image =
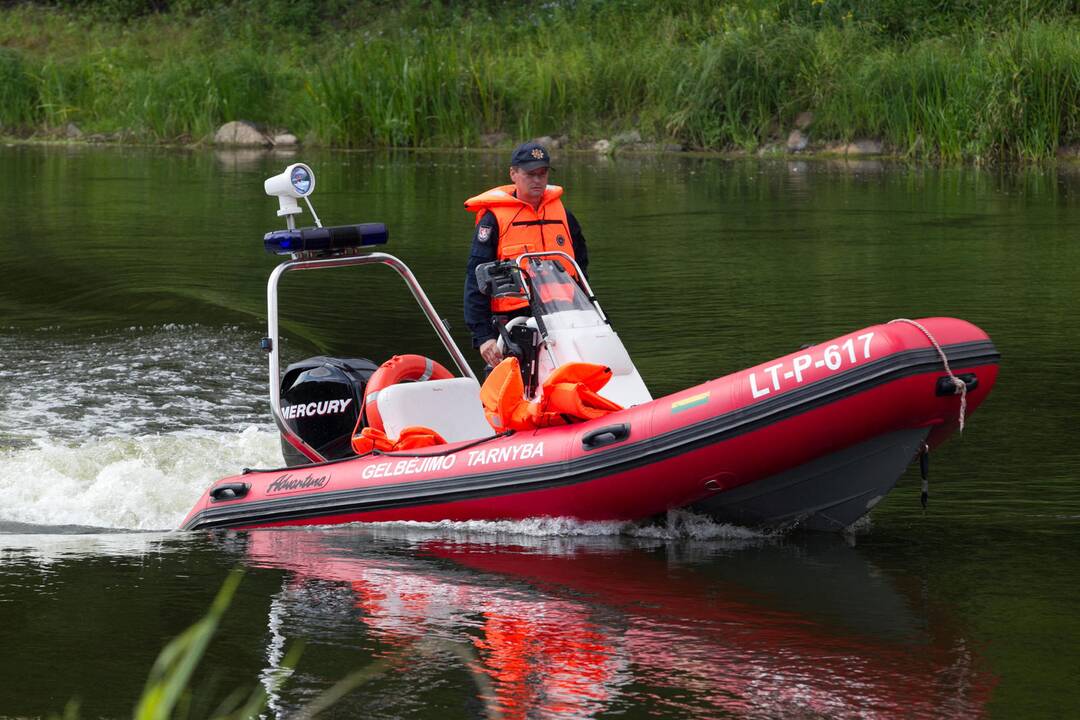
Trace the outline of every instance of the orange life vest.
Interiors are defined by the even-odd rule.
[[[399,438],[395,439],[388,438],[382,430],[366,427],[358,434],[354,435],[351,440],[353,451],[358,455],[363,455],[373,451],[388,452],[413,449],[438,445],[446,444],[446,440],[436,431],[423,426],[409,426],[402,430]]]
[[[512,356],[505,359],[492,370],[481,389],[481,400],[489,422],[495,430],[501,432],[508,429],[523,430],[574,423],[598,418],[623,409],[620,405],[601,396],[597,393],[612,377],[611,369],[602,365],[580,362],[567,363],[554,370],[544,382],[540,402],[532,403],[524,398],[524,387],[517,358]]]
[[[537,208],[513,195],[516,186],[511,184],[497,187],[469,199],[465,203],[466,210],[475,213],[477,225],[489,209],[494,214],[498,223],[498,235],[497,260],[515,259],[528,252],[553,251],[563,252],[573,258],[574,253],[566,211],[560,199],[564,189],[558,186],[548,185]],[[523,298],[491,298],[492,311],[499,314],[512,312],[528,306]],[[576,277],[573,267],[568,267],[567,271]]]

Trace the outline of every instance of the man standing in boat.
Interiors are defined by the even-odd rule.
[[[561,251],[573,257],[583,272],[587,272],[588,256],[585,239],[577,220],[562,204],[563,187],[548,184],[550,157],[548,150],[538,143],[528,142],[516,147],[511,156],[509,175],[512,184],[497,187],[467,200],[464,209],[476,215],[476,226],[467,267],[464,292],[464,312],[466,324],[471,330],[473,343],[487,364],[494,368],[501,360],[493,318],[503,322],[513,317],[528,314],[527,301],[517,298],[490,298],[480,291],[475,274],[477,266],[491,261],[514,259],[528,252]]]

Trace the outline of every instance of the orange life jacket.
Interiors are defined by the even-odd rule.
[[[389,439],[382,430],[366,427],[358,434],[352,437],[351,444],[354,452],[360,456],[376,450],[387,452],[413,449],[445,444],[445,439],[434,430],[421,426],[410,426],[403,429],[398,439]]]
[[[599,395],[598,391],[611,379],[611,368],[591,363],[577,362],[567,363],[555,369],[544,382],[540,401],[532,403],[525,399],[519,363],[516,357],[508,357],[493,369],[481,388],[481,399],[488,421],[496,431],[512,430],[526,430],[595,419],[623,409],[621,406]]]
[[[466,210],[475,213],[477,225],[489,209],[494,214],[498,223],[498,235],[497,260],[515,259],[525,253],[545,251],[561,251],[573,258],[574,253],[566,211],[560,199],[564,189],[558,186],[547,185],[538,208],[514,196],[515,186],[511,184],[497,187],[468,199],[465,203]],[[492,312],[500,314],[512,312],[527,306],[527,301],[522,298],[491,298]],[[572,276],[576,276],[574,268],[567,267]]]

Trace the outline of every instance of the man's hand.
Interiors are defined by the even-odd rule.
[[[486,363],[493,368],[503,359],[503,354],[497,349],[497,339],[492,338],[486,341],[480,345],[479,352]]]

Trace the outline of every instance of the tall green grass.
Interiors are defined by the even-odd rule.
[[[145,687],[134,708],[134,720],[168,720],[191,717],[196,707],[193,679],[242,580],[243,572],[237,568],[228,575],[205,615],[164,646],[150,670]],[[367,684],[409,665],[409,660],[417,656],[427,655],[460,660],[475,683],[480,703],[488,717],[500,717],[491,681],[481,669],[475,652],[469,644],[434,638],[423,638],[401,645],[394,653],[355,669],[295,711],[294,716],[303,720],[313,718],[329,710]],[[276,691],[294,672],[302,652],[302,644],[296,644],[288,651],[269,687],[256,683],[249,692],[239,687],[206,716],[216,720],[246,720],[263,716],[270,693]],[[50,716],[56,720],[77,720],[81,717],[78,702],[73,700],[68,702],[62,714]]]
[[[227,578],[206,615],[170,642],[163,648],[150,671],[145,688],[136,706],[133,716],[137,720],[168,720],[176,716],[187,717],[192,700],[191,680],[219,626],[222,617],[230,604],[242,578],[240,571],[234,571]],[[212,715],[216,720],[240,720],[257,717],[266,705],[266,689],[260,685],[246,696],[240,691],[228,697]],[[295,666],[299,653],[294,650],[285,659],[282,666],[290,670]],[[72,713],[69,705],[68,716]]]
[[[856,135],[881,135],[901,153],[936,156],[946,160],[1003,158],[1016,159],[1044,159],[1053,157],[1060,145],[1080,141],[1078,94],[1080,90],[1080,38],[1074,25],[1039,22],[1025,27],[1015,26],[994,35],[971,33],[959,37],[927,39],[904,48],[888,48],[872,53],[852,71],[834,70],[840,77],[835,93],[823,93],[814,106],[819,112],[820,129],[844,139]]]
[[[946,160],[1047,159],[1063,144],[1080,144],[1080,23],[1069,0],[1021,0],[1015,3],[840,0],[749,0],[720,4],[694,0],[647,3],[642,0],[582,0],[531,7],[481,0],[465,5],[430,2],[335,4],[333,23],[319,4],[117,0],[94,16],[77,1],[66,11],[23,5],[0,12],[0,98],[0,124],[8,133],[60,128],[73,121],[89,132],[125,131],[129,138],[154,142],[205,138],[224,121],[244,119],[290,129],[309,142],[341,146],[456,146],[473,144],[481,134],[502,131],[516,137],[565,134],[580,142],[635,128],[648,139],[710,150],[751,149],[782,140],[797,113],[811,109],[817,118],[810,132],[814,142],[846,141],[861,136],[881,137],[896,154]],[[292,16],[304,7],[306,24]]]
[[[40,104],[37,93],[37,86],[21,54],[6,48],[0,47],[0,128],[7,126],[26,126],[34,123]]]

